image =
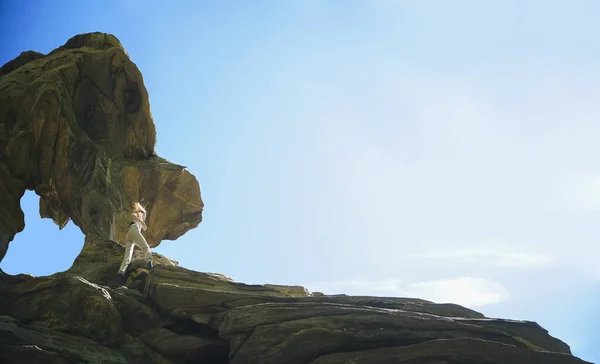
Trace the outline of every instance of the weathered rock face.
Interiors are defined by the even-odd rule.
[[[48,55],[26,52],[0,69],[0,259],[4,256],[9,242],[24,226],[19,201],[25,189],[34,189],[41,197],[40,214],[53,219],[61,228],[70,218],[87,235],[83,249],[68,271],[45,277],[0,274],[0,363],[230,363],[237,364],[448,363],[586,363],[570,354],[569,347],[535,323],[487,318],[477,312],[452,304],[438,304],[418,299],[314,295],[301,286],[245,285],[218,274],[199,273],[178,266],[177,262],[154,253],[155,268],[148,272],[137,250],[124,287],[115,275],[123,255],[121,230],[128,221],[127,204],[136,199],[148,201],[149,223],[148,241],[155,247],[163,239],[174,239],[199,224],[203,207],[197,180],[182,167],[163,160],[154,154],[155,132],[141,75],[115,37],[98,33],[76,36]]]
[[[71,219],[88,237],[122,241],[124,228],[128,222],[131,203],[138,200],[147,205],[149,229],[145,236],[152,247],[156,246],[164,239],[175,239],[201,222],[203,205],[197,180],[185,168],[158,157],[155,152],[156,136],[147,94],[140,72],[114,36],[98,33],[74,36],[63,46],[46,55],[34,52],[26,52],[0,68],[0,179],[0,259],[4,257],[8,244],[24,226],[23,214],[18,203],[26,189],[35,190],[40,197],[40,212],[42,216],[51,218],[62,228]]]
[[[97,363],[258,363],[263,364],[286,363],[292,364],[393,363],[586,363],[571,355],[568,345],[551,336],[536,323],[486,318],[480,313],[453,304],[438,304],[418,299],[313,295],[305,289],[275,285],[249,285],[237,283],[222,275],[196,272],[178,266],[176,262],[155,254],[156,266],[151,271],[145,270],[141,254],[133,261],[125,287],[116,283],[115,274],[123,249],[114,241],[86,241],[83,252],[69,271],[48,277],[0,275],[0,362]]]

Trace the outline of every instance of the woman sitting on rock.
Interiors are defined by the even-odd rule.
[[[141,233],[142,230],[146,231],[147,227],[144,222],[146,217],[146,212],[143,206],[137,201],[133,206],[132,221],[129,225],[125,237],[125,252],[122,264],[121,265],[119,271],[122,281],[128,265],[130,264],[134,248],[134,244],[140,248],[144,254],[144,257],[147,262],[148,269],[153,267],[152,259],[152,254],[149,245]]]

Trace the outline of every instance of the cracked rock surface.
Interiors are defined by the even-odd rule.
[[[109,240],[88,240],[83,248],[86,258],[77,260],[69,271],[46,277],[1,275],[0,284],[0,362],[88,363],[287,363],[292,364],[383,363],[586,363],[571,355],[570,348],[534,322],[494,319],[457,305],[435,303],[419,299],[313,295],[304,288],[268,285],[251,285],[235,282],[221,275],[191,271],[164,257],[155,254],[156,266],[148,272],[141,255],[137,255],[129,271],[126,286],[120,286],[116,281],[115,272],[123,250],[121,246]],[[90,265],[95,253],[98,262]]]

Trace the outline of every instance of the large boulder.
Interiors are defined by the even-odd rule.
[[[4,257],[10,241],[25,225],[19,202],[26,189],[35,191],[40,197],[40,215],[52,219],[61,229],[71,219],[88,238],[108,239],[123,242],[125,228],[130,220],[129,212],[133,201],[140,201],[148,211],[148,230],[145,235],[150,245],[155,248],[164,239],[174,240],[201,222],[203,206],[198,181],[185,168],[159,157],[155,152],[156,134],[146,89],[140,72],[115,36],[101,33],[90,33],[73,37],[64,45],[46,55],[26,51],[0,69],[0,177],[3,182],[0,186],[0,260]]]
[[[0,291],[2,298],[0,302],[0,313],[10,313],[11,317],[18,319],[21,323],[42,325],[46,328],[67,333],[77,332],[81,335],[97,341],[102,344],[110,344],[119,340],[122,333],[121,318],[119,313],[108,290],[80,277],[65,275],[38,278],[22,275],[21,281],[10,284],[1,284]]]

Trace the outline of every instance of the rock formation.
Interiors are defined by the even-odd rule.
[[[89,237],[122,241],[124,228],[129,221],[127,212],[135,199],[147,205],[149,231],[145,234],[150,246],[156,246],[164,239],[175,239],[200,223],[203,205],[197,181],[185,168],[158,157],[155,152],[156,136],[147,93],[140,73],[115,36],[96,33],[76,36],[46,56],[35,52],[25,52],[0,68],[0,175],[3,183],[0,189],[0,260],[5,254],[9,243],[25,224],[19,201],[25,190],[34,190],[40,197],[40,215],[54,219],[61,229],[70,219]]]
[[[111,35],[96,33],[74,36],[65,45],[45,55],[29,50],[0,68],[0,260],[14,237],[25,225],[19,202],[26,188],[40,195],[40,215],[54,220],[61,228],[71,219],[86,235],[83,249],[69,270],[46,277],[0,274],[0,363],[161,363],[306,364],[369,363],[586,363],[570,354],[569,347],[535,323],[487,318],[477,312],[452,304],[438,304],[418,299],[314,295],[301,286],[243,285],[221,275],[196,272],[178,266],[177,262],[154,253],[155,269],[146,270],[138,251],[124,287],[117,280],[116,272],[123,255],[122,237],[130,203],[138,199],[147,204],[149,227],[147,238],[153,247],[165,239],[175,239],[201,222],[203,205],[197,180],[185,168],[158,157],[154,151],[156,135],[142,76],[117,39]]]

